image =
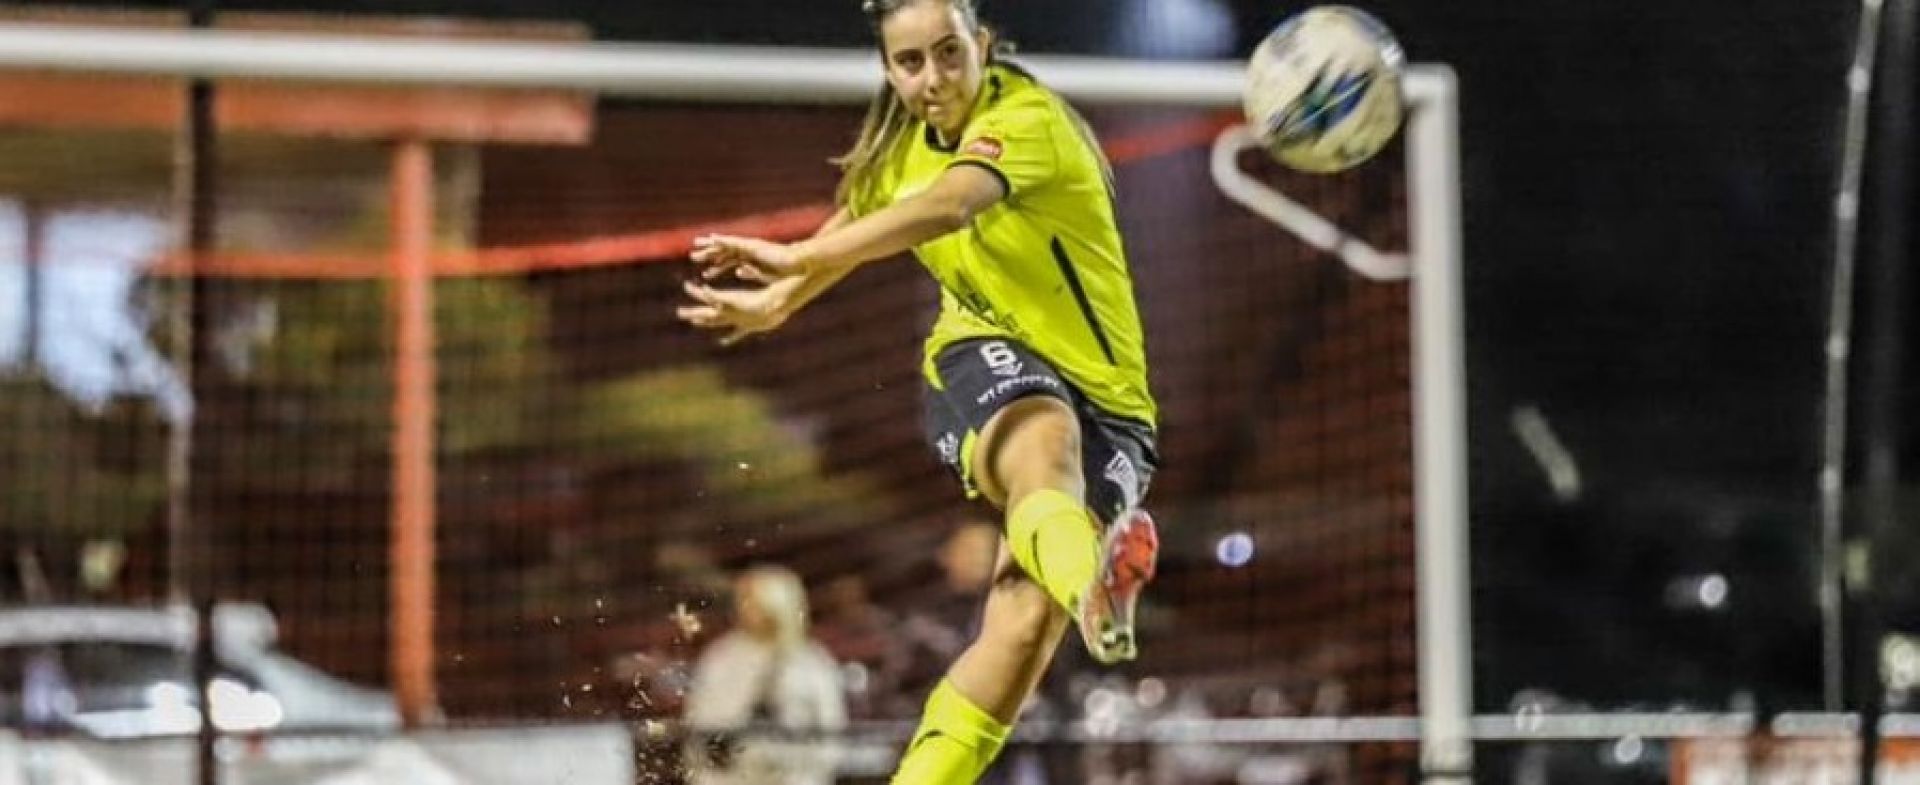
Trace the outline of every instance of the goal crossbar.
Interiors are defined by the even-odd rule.
[[[879,81],[877,55],[862,49],[593,42],[556,43],[418,39],[386,36],[210,30],[153,30],[50,23],[0,22],[0,69],[45,70],[83,73],[162,75],[224,79],[270,79],[333,82],[454,85],[502,89],[563,88],[630,97],[696,101],[846,103],[870,99]],[[1234,62],[1159,62],[1061,55],[1021,55],[1021,61],[1043,75],[1050,87],[1080,102],[1232,107],[1240,104],[1244,67]],[[1415,64],[1406,75],[1409,100],[1419,103],[1440,87],[1436,67]]]

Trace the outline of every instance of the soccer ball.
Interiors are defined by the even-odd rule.
[[[1276,159],[1292,168],[1313,173],[1339,172],[1364,162],[1382,149],[1399,129],[1403,115],[1401,77],[1404,54],[1391,32],[1373,16],[1348,6],[1316,6],[1289,18],[1272,31],[1251,55],[1243,103],[1249,126]]]

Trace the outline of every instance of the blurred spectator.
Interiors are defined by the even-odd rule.
[[[818,591],[815,637],[842,665],[852,716],[859,718],[886,717],[887,704],[897,699],[900,678],[907,664],[905,648],[900,644],[898,619],[892,613],[873,602],[865,578],[857,573],[832,578]]]
[[[996,566],[1000,539],[999,526],[983,521],[969,521],[954,529],[936,555],[943,578],[928,595],[919,598],[905,614],[899,632],[905,652],[905,671],[901,676],[896,704],[887,709],[898,717],[915,717],[928,692],[973,637]]]
[[[839,744],[827,739],[803,738],[808,734],[831,734],[845,729],[846,712],[839,671],[832,657],[809,637],[806,593],[798,577],[784,568],[761,566],[746,571],[734,583],[737,628],[714,641],[696,663],[686,702],[685,722],[697,734],[686,750],[693,785],[824,785],[833,782]],[[766,731],[792,733],[800,738],[778,739]]]
[[[52,731],[66,727],[77,707],[78,701],[67,673],[60,663],[58,653],[51,647],[33,650],[28,656],[22,673],[21,698],[21,719],[28,731]]]

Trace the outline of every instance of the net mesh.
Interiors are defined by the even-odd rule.
[[[822,161],[845,145],[859,117],[849,109],[602,102],[592,143],[574,147],[445,146],[436,151],[434,330],[437,535],[436,676],[444,711],[456,721],[672,718],[679,709],[688,660],[728,624],[728,579],[748,563],[783,563],[807,580],[817,636],[845,665],[855,717],[910,718],[977,608],[977,598],[950,582],[953,533],[992,514],[967,505],[921,439],[918,346],[938,293],[910,260],[865,268],[776,333],[724,351],[673,319],[689,238],[708,226],[794,238],[824,219],[835,173]],[[0,592],[12,600],[156,603],[170,587],[166,444],[173,427],[192,428],[192,522],[211,544],[209,560],[189,563],[223,598],[263,602],[277,615],[281,648],[331,675],[389,687],[393,350],[385,284],[388,150],[374,143],[222,138],[219,254],[197,284],[178,272],[168,134],[10,132],[0,147],[0,537]],[[1407,288],[1365,281],[1223,198],[1208,177],[1208,144],[1224,118],[1185,110],[1097,109],[1089,115],[1116,162],[1122,215],[1163,415],[1162,469],[1149,500],[1167,541],[1159,580],[1148,600],[1143,660],[1114,672],[1092,669],[1071,645],[1045,691],[1061,719],[1094,719],[1122,704],[1133,714],[1231,717],[1410,713],[1415,707]],[[1378,247],[1405,247],[1404,192],[1397,146],[1384,161],[1336,178],[1290,175],[1251,153],[1241,163]],[[1410,746],[1345,747],[1336,776],[1370,782],[1406,775]],[[178,323],[194,324],[192,364],[175,351]],[[191,319],[171,320],[193,288]]]

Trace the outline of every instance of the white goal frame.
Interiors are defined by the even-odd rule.
[[[1231,129],[1216,146],[1215,177],[1228,195],[1371,279],[1411,276],[1413,356],[1419,731],[1422,767],[1428,780],[1470,781],[1472,774],[1472,722],[1460,214],[1456,80],[1446,65],[1415,65],[1406,72],[1409,250],[1403,255],[1374,250],[1283,195],[1238,174],[1232,158],[1248,142],[1243,130]],[[569,88],[623,96],[695,101],[829,103],[865,101],[877,83],[874,54],[864,50],[603,43],[503,43],[206,30],[140,30],[43,23],[0,23],[0,69],[385,84],[437,84],[495,88]],[[1242,101],[1243,65],[1236,63],[1165,63],[1041,55],[1021,58],[1053,88],[1081,103],[1235,107]]]

